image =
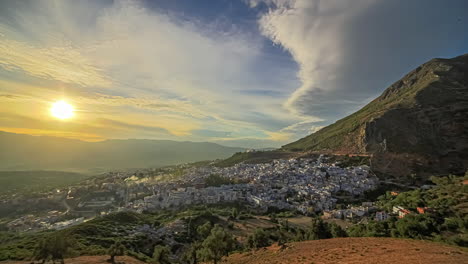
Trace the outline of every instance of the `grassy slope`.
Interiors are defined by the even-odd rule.
[[[316,151],[323,150],[337,150],[345,148],[357,152],[362,151],[354,140],[363,132],[361,130],[366,123],[380,116],[388,110],[398,108],[405,108],[413,106],[415,102],[415,98],[417,93],[435,81],[431,76],[425,74],[432,63],[439,60],[432,60],[406,75],[403,80],[413,81],[415,77],[418,78],[415,83],[408,85],[401,80],[395,83],[391,86],[380,96],[358,111],[310,135],[295,142],[283,146],[284,150],[299,151],[312,150]]]

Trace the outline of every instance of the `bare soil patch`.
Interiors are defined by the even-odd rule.
[[[297,264],[301,263],[312,264],[339,263],[355,264],[356,263],[377,263],[381,264],[390,263],[405,263],[410,264],[415,263],[442,263],[447,264],[454,263],[468,263],[468,252],[465,248],[454,247],[432,242],[405,239],[383,238],[338,238],[331,239],[291,243],[285,248],[281,248],[276,245],[255,251],[241,254],[234,254],[222,263],[237,264]]]

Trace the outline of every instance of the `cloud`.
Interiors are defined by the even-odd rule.
[[[293,72],[280,65],[274,66],[276,58],[265,54],[261,36],[255,36],[252,32],[233,27],[218,26],[216,22],[202,25],[197,19],[146,7],[143,2],[131,1],[116,1],[106,4],[84,1],[35,1],[28,5],[13,3],[2,4],[15,6],[4,8],[16,11],[0,17],[0,31],[5,36],[0,41],[7,53],[0,55],[3,67],[12,73],[35,77],[60,82],[48,84],[50,91],[32,92],[21,89],[24,93],[37,94],[41,99],[65,97],[78,107],[80,116],[85,116],[93,122],[100,118],[112,119],[111,115],[119,115],[119,120],[129,123],[152,123],[183,139],[203,140],[213,137],[227,136],[208,131],[231,131],[231,137],[260,136],[268,138],[267,132],[272,132],[299,120],[287,113],[280,106],[288,92],[282,87],[272,85],[283,85]],[[151,135],[142,128],[139,133],[157,138],[158,132]],[[271,66],[265,71],[258,70],[267,65]]]
[[[347,44],[341,39],[345,25],[354,17],[359,14],[373,2],[368,0],[344,1],[285,0],[286,1],[268,1],[264,2],[272,8],[259,19],[259,25],[261,32],[275,43],[280,45],[289,51],[300,67],[298,75],[303,84],[288,98],[285,104],[287,108],[297,114],[304,115],[319,115],[310,111],[315,109],[311,104],[317,104],[321,106],[327,92],[339,88],[333,85],[334,79],[338,78],[337,73],[343,58],[343,45]],[[257,6],[260,1],[253,1],[251,6]]]
[[[466,38],[460,37],[466,34],[465,22],[460,24],[455,18],[468,17],[462,10],[468,7],[467,1],[451,1],[450,3],[437,1],[405,1],[361,0],[351,1],[329,0],[325,1],[315,0],[250,0],[250,6],[264,10],[258,21],[259,27],[263,35],[289,52],[299,66],[298,76],[301,83],[285,102],[284,106],[292,112],[302,116],[316,116],[332,121],[359,108],[393,82],[399,79],[405,72],[434,57],[445,56],[456,56],[458,52],[466,50]]]
[[[0,101],[5,100],[5,101],[8,100],[21,100],[25,98],[22,96],[11,94],[0,94]]]
[[[280,132],[285,133],[293,134],[297,136],[298,137],[302,137],[313,133],[324,127],[324,122],[325,120],[314,118],[293,124],[284,128],[280,130]]]
[[[78,84],[84,86],[94,86],[109,87],[111,83],[110,79],[103,75],[100,69],[92,65],[90,61],[85,57],[76,49],[72,47],[60,47],[46,48],[36,47],[17,41],[2,38],[0,41],[0,66],[10,71],[15,71],[20,69],[34,76],[49,79],[70,83]]]
[[[258,13],[258,21],[244,21],[238,25],[227,26],[226,20],[207,21],[188,14],[169,11],[143,1],[38,1],[0,1],[0,77],[0,111],[32,117],[48,124],[36,127],[27,123],[13,125],[4,120],[0,126],[58,130],[48,113],[51,101],[65,98],[78,109],[76,118],[60,125],[67,127],[66,131],[82,133],[84,128],[101,137],[110,138],[140,137],[203,141],[210,140],[253,144],[253,140],[274,145],[303,136],[359,108],[393,81],[421,62],[449,50],[458,51],[463,43],[456,35],[463,35],[466,23],[452,24],[450,17],[465,17],[462,0],[427,4],[421,0],[407,1],[358,0],[354,1],[284,0],[250,0],[248,14]],[[429,7],[423,11],[420,6]],[[257,25],[258,29],[248,28]]]

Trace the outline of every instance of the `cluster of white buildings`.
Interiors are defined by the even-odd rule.
[[[234,166],[225,168],[211,167],[196,167],[188,169],[181,180],[182,185],[190,187],[176,188],[172,184],[170,189],[163,185],[153,185],[153,195],[145,197],[142,202],[138,202],[138,208],[151,210],[156,209],[172,209],[195,204],[208,204],[243,201],[258,207],[276,207],[280,209],[295,209],[307,213],[332,209],[337,200],[333,195],[339,192],[355,196],[374,188],[378,182],[376,177],[369,173],[369,168],[365,166],[344,168],[331,164],[322,163],[321,157],[317,161],[310,159],[275,160],[271,163],[257,164],[238,164]],[[227,178],[234,182],[243,182],[239,184],[223,185],[219,187],[204,187],[199,183],[203,183],[205,178],[213,174]]]
[[[361,206],[348,206],[347,208],[324,211],[323,213],[323,217],[321,218],[328,219],[359,219],[372,213],[376,212],[378,208],[375,206],[373,202],[363,202]]]
[[[60,192],[61,198],[57,200],[67,208],[67,212],[61,213],[54,211],[43,217],[28,215],[7,224],[10,229],[25,231],[29,229],[61,229],[84,221],[83,217],[93,217],[100,214],[123,210],[131,210],[139,212],[163,209],[177,209],[193,205],[227,203],[245,203],[263,210],[272,207],[295,210],[299,211],[305,214],[321,211],[328,211],[334,209],[338,196],[357,196],[376,187],[378,183],[377,178],[369,171],[369,167],[365,166],[342,168],[334,164],[325,163],[322,155],[318,160],[304,159],[275,160],[269,163],[257,164],[236,164],[235,166],[223,168],[214,166],[199,167],[182,165],[183,166],[120,172],[110,172],[102,177],[91,179],[79,185],[70,187],[68,193]],[[232,183],[215,187],[206,185],[206,179],[211,175],[217,175]],[[67,213],[75,216],[75,219],[61,222],[62,215]],[[160,178],[170,179],[162,182]]]

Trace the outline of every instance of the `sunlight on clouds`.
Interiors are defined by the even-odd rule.
[[[32,116],[38,120],[50,121],[42,115],[44,105],[65,95],[80,113],[69,125],[88,124],[91,130],[104,137],[145,136],[150,138],[161,137],[183,140],[206,140],[210,137],[198,132],[209,127],[211,131],[230,131],[232,137],[283,140],[286,136],[274,133],[283,126],[302,121],[301,117],[293,116],[280,107],[284,97],[273,96],[266,98],[261,95],[242,93],[246,88],[246,84],[257,90],[269,90],[270,86],[257,86],[257,73],[251,70],[262,57],[263,41],[260,37],[236,29],[220,31],[215,24],[201,24],[195,20],[179,18],[173,14],[147,9],[138,2],[128,1],[116,1],[106,6],[90,2],[60,1],[54,4],[38,1],[28,12],[18,11],[21,31],[3,23],[0,28],[4,36],[0,40],[0,65],[8,71],[65,83],[61,85],[53,84],[49,87],[29,85],[19,88],[5,88],[5,93],[10,95],[23,94],[37,98],[36,114]],[[9,111],[25,114],[18,99]],[[266,119],[256,113],[268,113]],[[83,16],[87,18],[86,24],[82,20]]]
[[[0,66],[8,70],[13,71],[20,69],[34,76],[47,79],[52,79],[68,83],[73,83],[85,86],[95,86],[108,87],[111,85],[111,81],[101,73],[99,69],[92,65],[91,62],[78,51],[71,47],[54,47],[46,48],[34,47],[21,42],[0,38]]]

